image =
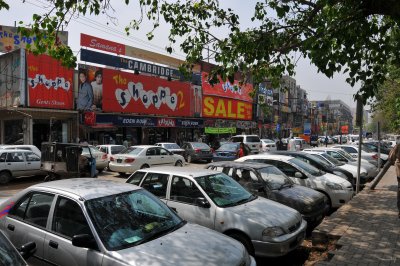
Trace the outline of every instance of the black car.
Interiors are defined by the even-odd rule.
[[[194,162],[195,161],[204,160],[208,163],[212,161],[213,157],[213,153],[211,147],[206,144],[207,143],[199,142],[186,142],[180,147],[185,150],[183,156],[188,163]]]
[[[310,232],[321,222],[328,209],[326,198],[323,194],[310,188],[294,184],[294,182],[276,167],[272,165],[268,164],[252,162],[243,162],[221,161],[208,164],[206,168],[222,172],[236,180],[245,188],[252,193],[288,206],[295,209],[300,212],[308,224],[307,231]]]
[[[330,164],[322,160],[317,157],[310,154],[304,152],[292,151],[280,151],[275,152],[271,152],[269,153],[284,155],[288,155],[301,160],[325,172],[333,174],[341,177],[344,178],[350,182],[353,186],[354,189],[356,185],[355,179],[352,174],[348,171],[344,169],[330,165]],[[364,186],[366,182],[367,183],[369,178],[366,176],[361,176],[360,179],[360,184]]]

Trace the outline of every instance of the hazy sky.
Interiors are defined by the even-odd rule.
[[[143,24],[140,31],[131,33],[129,37],[124,34],[124,28],[134,16],[138,17],[140,13],[135,0],[131,0],[132,4],[128,7],[123,4],[124,0],[112,0],[113,6],[116,12],[110,15],[115,16],[117,26],[110,22],[105,16],[97,17],[93,16],[89,17],[81,17],[73,19],[67,29],[69,36],[69,44],[74,52],[78,54],[80,47],[80,33],[83,33],[144,49],[160,53],[167,54],[164,47],[168,44],[167,35],[169,27],[164,25],[155,32],[155,37],[151,42],[147,41],[146,35],[147,31],[150,27],[150,23]],[[318,73],[315,67],[310,65],[309,61],[304,59],[300,59],[296,68],[296,77],[297,84],[307,91],[310,100],[340,99],[351,107],[356,107],[353,98],[353,94],[360,88],[357,85],[353,88],[345,82],[345,76],[337,74],[332,79],[328,79],[325,75]],[[41,14],[48,8],[45,0],[25,0],[25,4],[20,0],[6,0],[10,6],[10,10],[4,10],[0,11],[1,19],[1,25],[13,26],[15,21],[19,21],[30,22],[33,13]],[[251,0],[247,0],[245,6],[243,0],[221,0],[221,5],[226,8],[230,7],[239,14],[241,23],[243,29],[249,28],[253,26],[250,20],[254,10],[254,5],[257,1]],[[177,51],[171,55],[183,60],[184,56],[180,51]]]

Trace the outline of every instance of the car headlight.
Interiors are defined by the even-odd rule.
[[[326,184],[328,187],[329,188],[333,190],[343,190],[342,186],[339,184],[334,183],[330,182],[327,182]]]
[[[277,227],[271,227],[267,228],[262,232],[262,236],[265,237],[277,237],[285,234],[285,233],[281,227],[275,226]]]
[[[343,178],[347,180],[347,176],[343,173],[338,171],[333,171],[333,175],[334,174]]]

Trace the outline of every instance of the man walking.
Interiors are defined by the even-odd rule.
[[[397,192],[397,198],[398,216],[400,220],[400,147],[399,140],[397,140],[397,144],[395,146],[391,151],[389,154],[389,159],[391,162],[395,167],[398,185]]]

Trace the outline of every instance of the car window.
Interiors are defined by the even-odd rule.
[[[138,155],[143,149],[144,148],[134,147],[129,147],[125,149],[120,152],[122,154]]]
[[[160,148],[160,155],[169,155],[169,153],[166,149],[162,148]]]
[[[226,143],[222,145],[216,150],[225,151],[227,151],[236,152],[238,149],[239,144],[237,143]]]
[[[240,137],[242,136],[238,137],[232,137],[231,140],[233,142],[243,142],[244,137]]]
[[[171,184],[170,199],[173,200],[187,203],[191,204],[195,204],[198,197],[203,197],[203,195],[201,192],[197,187],[195,183],[186,178],[179,176],[173,176],[172,182]]]
[[[357,153],[356,149],[355,149],[351,147],[342,147],[344,146],[340,147],[346,151],[346,152],[351,153]]]
[[[27,195],[18,203],[11,209],[9,214],[17,218],[44,228],[46,227],[48,216],[49,216],[50,208],[54,198],[54,195],[41,193],[32,193]]]
[[[246,136],[246,142],[260,142],[260,138],[257,136]]]
[[[192,143],[193,148],[196,149],[208,149],[210,148],[207,144],[199,142],[200,143]]]
[[[269,166],[271,167],[266,167],[259,169],[258,170],[262,178],[268,185],[271,189],[279,189],[286,185],[292,185],[293,183],[283,172],[276,167],[274,166]]]
[[[168,181],[168,174],[152,173],[148,173],[143,182],[141,186],[150,192],[157,196],[161,198],[166,198],[167,185]]]
[[[180,148],[178,144],[173,143],[171,144],[166,144],[163,146],[167,149],[180,149]]]
[[[30,162],[35,161],[39,161],[41,160],[39,156],[32,152],[27,152],[25,153],[26,161]]]
[[[83,234],[87,234],[91,235],[92,233],[80,206],[72,200],[62,197],[58,197],[54,212],[52,224],[52,231],[56,233],[64,236],[71,239],[74,235]]]
[[[24,160],[22,152],[8,152],[6,159],[7,162],[24,162]]]
[[[137,171],[131,175],[126,182],[134,185],[139,185],[139,184],[141,180],[146,174],[146,172],[143,172]]]
[[[146,155],[147,156],[152,156],[159,155],[159,152],[157,155],[157,149],[155,148],[149,148],[148,150],[147,148]]]
[[[105,153],[108,153],[107,148],[108,147],[99,147],[99,150]]]
[[[298,169],[289,164],[288,163],[279,161],[276,165],[278,168],[280,170],[288,176],[291,177],[295,177],[295,173],[300,171]]]
[[[2,153],[0,156],[0,162],[5,162],[6,160],[7,153]]]
[[[295,165],[299,168],[305,171],[310,174],[315,176],[319,176],[323,174],[319,169],[307,163],[296,158],[293,158],[288,161]]]
[[[112,146],[111,149],[111,154],[115,154],[119,153],[125,149],[125,146]]]
[[[258,179],[256,175],[253,171],[246,169],[236,169],[236,173],[232,176],[235,180],[239,182],[240,186],[241,185],[249,191],[253,189],[253,184],[255,183],[259,183]]]

